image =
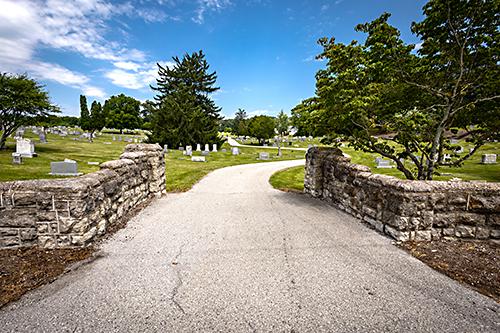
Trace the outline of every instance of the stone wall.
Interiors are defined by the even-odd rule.
[[[306,155],[305,187],[304,192],[313,197],[319,198],[369,223],[379,230],[398,240],[431,240],[447,237],[486,240],[500,245],[500,184],[481,182],[419,181],[403,180],[393,177],[372,173],[369,167],[350,163],[350,158],[343,156],[341,150],[334,148],[317,147],[309,149]]]
[[[160,197],[165,191],[165,164],[163,151],[157,144],[132,144],[126,146],[119,160],[108,161],[100,165],[100,171],[74,178],[36,180],[5,182],[0,182],[0,248],[7,248],[38,245],[43,248],[66,247],[78,247],[87,245],[105,232],[107,226],[112,224],[140,203],[151,197]]]

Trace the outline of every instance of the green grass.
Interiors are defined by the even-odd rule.
[[[282,170],[275,173],[271,176],[269,181],[274,188],[281,189],[303,191],[304,187],[305,168],[304,165],[300,165]]]
[[[500,182],[500,163],[491,165],[484,165],[479,163],[483,154],[500,154],[500,143],[488,143],[482,147],[474,154],[470,160],[466,160],[461,167],[440,167],[437,171],[441,173],[450,173],[453,175],[439,176],[435,175],[433,180],[449,180],[454,177],[467,181],[481,180],[491,182]],[[304,175],[303,166],[286,169],[278,172],[271,177],[270,182],[276,188],[303,190]],[[352,163],[365,165],[371,168],[372,172],[382,174],[393,176],[402,179],[406,179],[402,172],[395,168],[387,169],[376,169],[375,157],[381,155],[356,151],[352,148],[346,147],[340,149],[345,153],[350,155]],[[473,147],[463,140],[459,140],[459,145],[463,146],[465,151]],[[310,145],[315,143],[319,146],[325,146],[321,144],[317,138],[311,141]],[[461,157],[466,154],[460,154]]]
[[[170,153],[165,155],[166,165],[166,187],[167,191],[184,191],[189,189],[204,176],[214,170],[229,166],[252,163],[266,163],[267,161],[258,161],[258,152],[269,152],[271,156],[276,156],[277,150],[272,151],[265,148],[259,148],[241,147],[241,154],[236,156],[231,155],[229,144],[224,144],[222,148],[217,152],[210,152],[210,156],[206,156],[206,163],[196,162],[191,162],[189,156],[184,156],[182,151],[174,150]],[[282,150],[282,155],[279,159],[271,157],[269,161],[276,161],[296,159],[301,159],[305,158],[305,151]],[[201,156],[201,152],[193,152],[193,156]],[[222,152],[221,149],[226,149],[226,152]]]
[[[26,131],[24,137],[33,140],[35,144],[35,152],[39,155],[36,157],[22,159],[23,165],[17,165],[13,164],[12,153],[16,151],[16,145],[14,139],[8,139],[6,146],[9,149],[0,151],[0,181],[26,180],[29,179],[43,179],[64,178],[64,176],[53,176],[46,174],[51,172],[50,162],[64,161],[65,158],[75,160],[78,164],[78,171],[85,174],[94,172],[99,170],[99,165],[89,165],[88,162],[97,162],[101,163],[109,160],[118,159],[127,143],[124,142],[112,141],[113,136],[109,134],[105,134],[99,139],[94,139],[94,143],[89,143],[84,139],[80,139],[83,141],[74,141],[70,139],[78,136],[69,136],[65,138],[58,137],[60,135],[47,134],[47,144],[38,143],[38,136]],[[103,144],[103,142],[110,142],[111,144]]]

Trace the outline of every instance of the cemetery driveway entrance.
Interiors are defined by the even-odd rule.
[[[298,164],[304,161],[285,161],[238,166],[217,170],[203,179],[189,192],[169,195],[154,202],[102,246],[98,259],[29,294],[0,311],[0,331],[7,332],[239,332],[487,332],[500,331],[500,304],[435,271],[391,244],[391,240],[366,227],[354,218],[320,201],[301,195],[286,193],[272,189],[268,182],[269,176],[278,169]]]

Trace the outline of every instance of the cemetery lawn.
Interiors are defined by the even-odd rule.
[[[271,176],[269,181],[274,188],[289,192],[298,193],[303,193],[304,186],[305,170],[305,166],[301,165],[282,170],[275,173]]]
[[[104,134],[100,139],[94,139],[94,143],[88,143],[86,139],[79,139],[80,141],[75,141],[71,139],[79,136],[68,136],[64,139],[58,135],[51,134],[47,134],[47,144],[38,143],[38,136],[26,131],[24,137],[34,141],[35,147],[35,152],[39,156],[31,158],[22,158],[23,165],[14,165],[12,155],[16,150],[16,141],[9,137],[6,143],[6,150],[0,150],[0,181],[7,181],[37,179],[46,179],[65,178],[65,176],[56,176],[48,175],[51,171],[51,162],[59,162],[68,159],[78,162],[78,171],[85,174],[94,172],[99,170],[99,165],[89,165],[88,162],[97,162],[102,163],[111,160],[118,159],[127,143],[124,142],[112,141],[113,136],[109,134]],[[104,144],[105,141],[112,144]]]

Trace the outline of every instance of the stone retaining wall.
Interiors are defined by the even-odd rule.
[[[143,201],[151,197],[160,197],[165,191],[165,164],[163,150],[157,144],[132,144],[126,146],[119,160],[108,161],[100,165],[100,171],[74,178],[0,182],[0,248],[7,248],[38,245],[44,248],[86,246],[98,236],[104,234],[107,226],[112,224]]]
[[[350,163],[350,158],[344,157],[340,149],[324,147],[315,147],[309,149],[306,155],[305,186],[304,192],[313,197],[319,198],[369,223],[379,230],[398,240],[431,240],[447,237],[487,240],[500,245],[500,183],[479,182],[421,181],[402,180],[394,177],[372,173],[369,167]]]

